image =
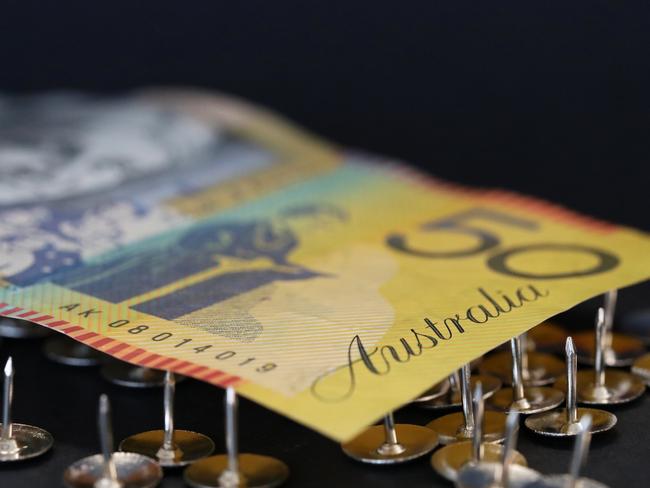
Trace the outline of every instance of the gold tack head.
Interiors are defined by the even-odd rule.
[[[432,430],[423,426],[404,424],[398,424],[394,426],[397,440],[396,444],[401,447],[390,451],[384,447],[387,442],[384,426],[379,425],[370,427],[355,438],[341,445],[345,454],[358,461],[371,464],[396,464],[414,460],[431,452],[438,444],[438,435]]]
[[[224,481],[233,483],[227,488],[241,486],[235,483],[243,481],[245,488],[271,488],[282,485],[289,476],[289,468],[281,461],[271,457],[252,454],[239,454],[238,459],[239,471],[235,473],[228,473],[229,464],[228,455],[218,455],[205,458],[194,463],[187,467],[184,472],[184,479],[188,485],[197,488],[215,488],[224,486]]]
[[[173,430],[173,441],[174,449],[169,451],[161,450],[164,440],[164,430],[155,430],[137,434],[124,439],[119,446],[120,451],[135,452],[156,459],[162,467],[179,467],[184,466],[210,455],[214,450],[215,445],[209,437],[199,433],[183,430]]]
[[[159,484],[162,478],[162,469],[153,459],[136,453],[114,452],[111,457],[116,473],[116,481],[123,486],[135,488],[152,488]],[[82,459],[74,463],[65,470],[63,479],[65,486],[69,488],[93,488],[99,480],[105,479],[104,460],[102,454],[97,454]]]
[[[74,340],[63,336],[59,336],[46,340],[44,347],[44,352],[47,358],[55,362],[71,366],[94,366],[99,364],[102,358],[102,354],[92,348]]]
[[[464,442],[459,442],[445,446],[435,451],[431,458],[431,464],[434,470],[441,476],[450,481],[455,481],[459,470],[466,464],[471,462],[472,458],[472,444],[469,440]],[[502,455],[503,447],[497,444],[483,443],[483,462],[499,462]],[[523,455],[515,450],[511,463],[523,466],[527,465],[526,461]]]
[[[645,391],[645,384],[639,377],[633,374],[618,370],[610,369],[605,369],[605,385],[599,386],[594,383],[594,370],[582,370],[577,373],[577,402],[590,405],[609,405],[626,403],[634,400],[640,397]],[[554,387],[558,389],[566,389],[566,379],[562,378],[555,383]]]
[[[513,388],[506,388],[499,391],[488,400],[490,407],[498,411],[504,412],[517,411],[522,414],[527,415],[553,409],[561,404],[564,400],[564,395],[560,389],[545,387],[529,387],[524,389],[524,399],[515,402]]]

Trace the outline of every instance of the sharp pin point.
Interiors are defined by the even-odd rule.
[[[35,457],[47,452],[53,444],[53,439],[50,433],[38,427],[24,424],[17,424],[12,421],[13,382],[14,374],[13,358],[9,357],[5,364],[4,369],[2,416],[2,424],[0,424],[0,462],[18,461]]]

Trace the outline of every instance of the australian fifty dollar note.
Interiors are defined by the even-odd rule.
[[[0,265],[4,286],[0,291],[0,314],[41,324],[122,360],[153,368],[168,369],[221,386],[233,385],[239,393],[338,440],[346,440],[390,410],[404,404],[465,363],[553,315],[599,293],[647,279],[650,274],[650,239],[643,233],[592,219],[535,199],[500,190],[478,190],[446,183],[418,173],[406,166],[341,150],[258,108],[226,96],[189,91],[149,91],[117,99],[102,99],[71,93],[0,99]]]

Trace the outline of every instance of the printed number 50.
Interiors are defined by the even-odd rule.
[[[606,251],[593,247],[576,244],[548,243],[535,243],[517,246],[496,252],[488,257],[486,264],[492,271],[511,276],[533,279],[557,279],[586,276],[605,272],[617,267],[619,263],[618,257]],[[536,222],[493,210],[476,208],[446,218],[425,223],[421,227],[421,232],[435,232],[446,231],[469,235],[478,238],[478,243],[472,247],[453,251],[434,251],[411,246],[405,234],[393,234],[388,236],[386,241],[389,246],[398,251],[425,258],[436,259],[468,257],[492,250],[502,242],[499,236],[468,221],[481,220],[532,231],[539,229]],[[514,269],[508,261],[511,257],[533,251],[570,252],[579,252],[592,255],[598,260],[593,267],[583,270],[560,273],[533,273]]]

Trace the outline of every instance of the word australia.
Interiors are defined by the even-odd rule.
[[[383,376],[390,372],[393,364],[409,362],[413,358],[421,355],[425,350],[434,348],[442,341],[448,341],[465,332],[468,327],[477,324],[485,324],[494,319],[548,296],[549,290],[542,290],[531,284],[517,288],[514,292],[506,293],[501,291],[489,292],[478,286],[477,291],[481,298],[479,302],[469,307],[463,312],[456,313],[437,321],[425,318],[423,327],[410,329],[408,334],[398,339],[395,343],[367,349],[359,335],[355,335],[348,345],[347,364],[334,370],[347,369],[349,381],[343,393],[334,397],[320,393],[319,385],[328,374],[318,377],[312,385],[311,391],[318,398],[324,401],[341,401],[350,397],[356,388],[356,380],[355,367],[361,367],[373,374]]]

